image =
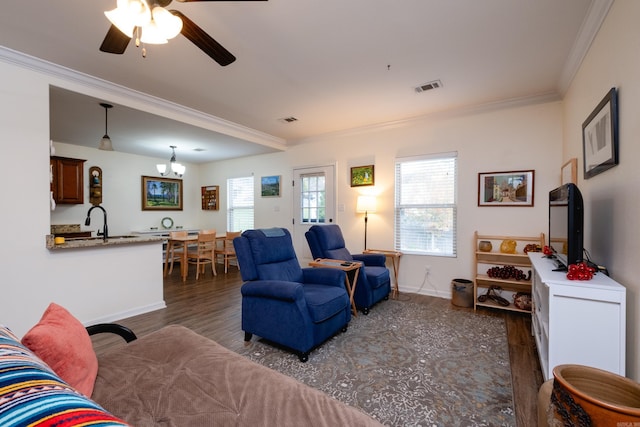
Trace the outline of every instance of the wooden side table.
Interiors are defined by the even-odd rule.
[[[354,299],[354,294],[357,283],[358,276],[361,265],[361,263],[357,261],[350,261],[318,258],[308,264],[312,267],[335,268],[345,271],[345,284],[349,297],[353,315],[357,317],[357,310]],[[353,278],[351,281],[348,272],[355,271]]]
[[[386,250],[372,249],[367,249],[362,252],[368,254],[381,254],[385,255],[387,259],[391,259],[393,267],[394,276],[395,282],[393,288],[392,294],[392,298],[397,298],[399,294],[398,274],[399,272],[400,259],[403,253],[399,251]]]

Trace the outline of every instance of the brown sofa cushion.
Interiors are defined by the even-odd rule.
[[[174,325],[159,330],[99,357],[99,369],[92,398],[108,410],[137,427],[156,426],[196,427],[203,426],[381,426],[369,416],[293,379],[255,363],[186,328]]]

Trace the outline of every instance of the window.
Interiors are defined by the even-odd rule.
[[[437,155],[396,159],[395,172],[395,249],[408,253],[441,256],[457,256],[456,243],[457,239],[456,226],[457,211],[456,200],[457,153],[446,153]]]
[[[326,223],[326,181],[324,173],[315,173],[313,174],[306,174],[301,176],[301,190],[300,194],[301,200],[301,222],[310,224],[313,223]]]
[[[231,178],[227,180],[227,192],[228,196],[227,203],[227,231],[238,231],[252,229],[254,228],[254,176],[248,176],[250,177]]]

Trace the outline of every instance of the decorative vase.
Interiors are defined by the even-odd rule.
[[[640,384],[628,378],[606,371],[591,367],[579,365],[558,365],[553,370],[554,379],[548,416],[550,425],[554,425],[591,426],[631,426],[640,424]]]
[[[490,241],[482,240],[483,241],[479,241],[479,245],[478,249],[483,252],[490,252],[492,249],[492,244]]]
[[[515,240],[511,239],[505,239],[501,244],[500,248],[500,252],[504,253],[511,254],[515,253],[516,251],[517,242]]]

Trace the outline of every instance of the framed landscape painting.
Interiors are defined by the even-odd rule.
[[[142,176],[142,210],[183,210],[183,191],[182,180],[167,178],[160,178],[148,176]]]
[[[351,187],[362,186],[369,186],[375,184],[374,175],[374,165],[366,165],[368,166],[351,167],[351,179],[350,181]]]
[[[280,190],[281,176],[266,176],[261,178],[261,197],[280,197]]]
[[[534,170],[526,170],[524,171],[492,172],[478,174],[478,206],[533,206],[534,184]]]

